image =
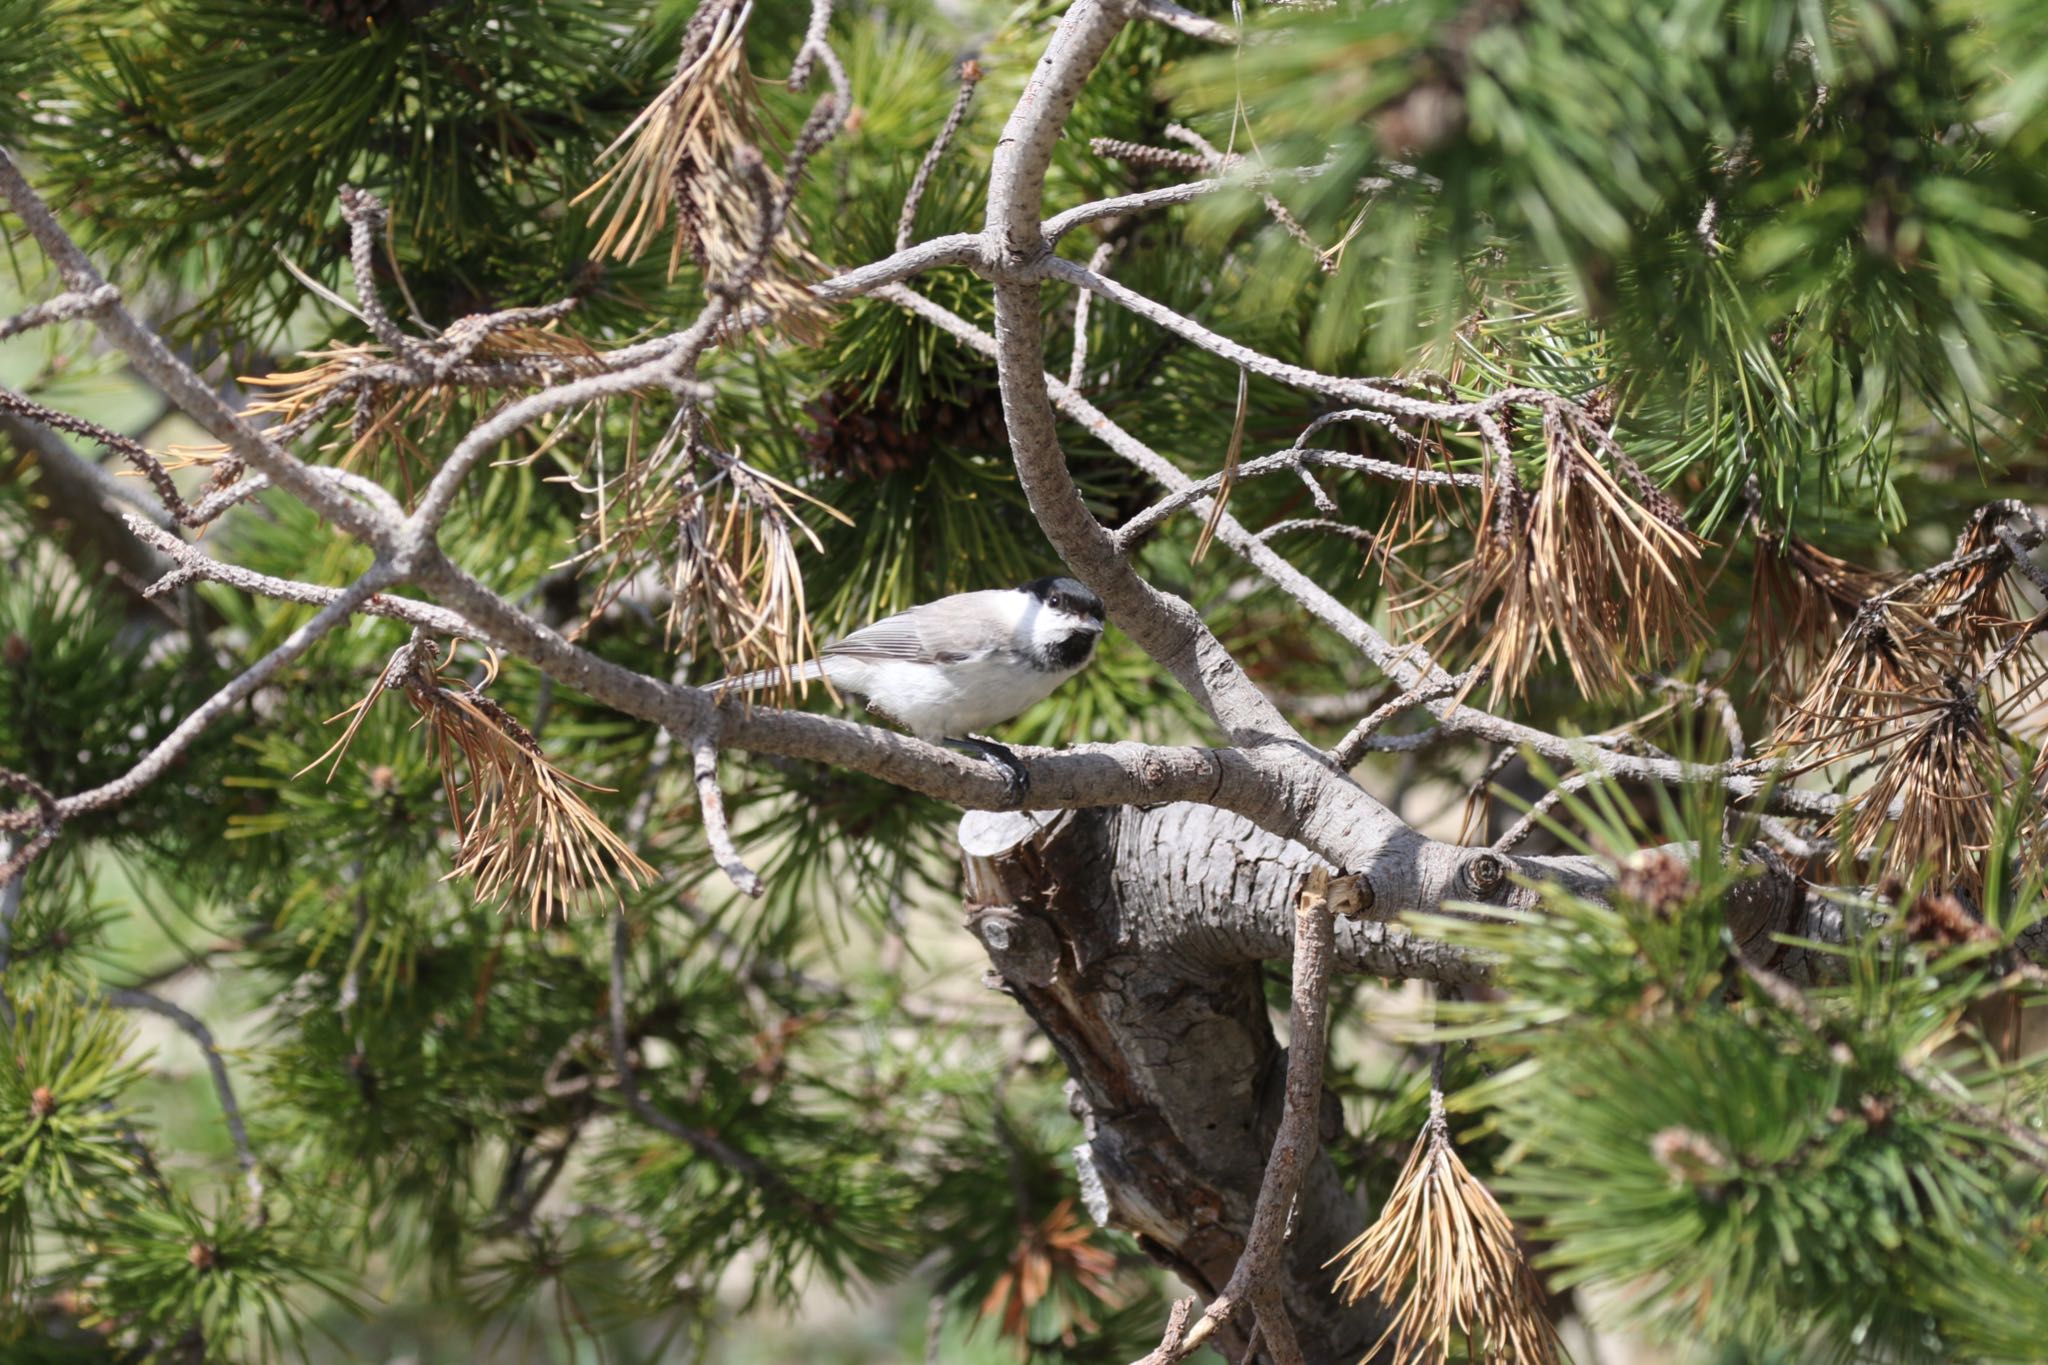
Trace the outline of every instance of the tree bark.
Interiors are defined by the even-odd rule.
[[[1054,1045],[1071,1073],[1070,1101],[1087,1137],[1075,1152],[1083,1197],[1097,1222],[1131,1231],[1148,1253],[1206,1299],[1223,1289],[1241,1255],[1281,1109],[1287,1055],[1274,1035],[1257,960],[1271,955],[1264,910],[1289,907],[1311,855],[1228,814],[1190,805],[1144,810],[1126,807],[1040,815],[975,813],[962,823],[971,928],[986,948],[1002,983]],[[1303,1175],[1279,1286],[1308,1362],[1356,1362],[1368,1352],[1384,1325],[1374,1312],[1340,1305],[1322,1267],[1366,1222],[1366,1210],[1344,1188],[1326,1154],[1319,1150]],[[1326,1092],[1322,1120],[1325,1142],[1342,1131],[1337,1101]],[[1356,951],[1388,926],[1345,925]],[[1216,1339],[1233,1361],[1246,1346],[1234,1327]]]

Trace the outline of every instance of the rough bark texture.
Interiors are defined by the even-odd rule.
[[[1274,1036],[1256,958],[1271,955],[1221,927],[1230,905],[1290,906],[1308,855],[1233,818],[1234,830],[1207,828],[1189,806],[1162,810],[1094,810],[1053,815],[974,815],[963,824],[972,929],[986,947],[1002,983],[1056,1047],[1072,1076],[1071,1101],[1087,1137],[1076,1153],[1084,1196],[1096,1220],[1133,1232],[1149,1253],[1208,1299],[1226,1285],[1241,1253],[1280,1114],[1287,1055]],[[1322,1265],[1365,1223],[1365,1209],[1345,1191],[1328,1157],[1319,1151],[1303,1173],[1281,1291],[1309,1362],[1357,1361],[1381,1331],[1375,1314],[1338,1303]],[[1336,1100],[1326,1094],[1322,1120],[1325,1141],[1342,1129]],[[1239,1359],[1246,1345],[1236,1330],[1218,1337],[1230,1360]]]

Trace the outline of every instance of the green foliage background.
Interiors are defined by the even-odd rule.
[[[977,1315],[1019,1241],[1074,1189],[1058,1064],[979,989],[953,935],[952,812],[859,776],[782,763],[728,763],[731,806],[772,894],[737,904],[710,872],[688,774],[657,763],[650,733],[513,665],[492,689],[617,826],[646,804],[640,851],[665,877],[631,900],[630,1014],[654,1104],[787,1178],[779,1194],[624,1114],[604,1055],[607,937],[597,916],[535,935],[443,880],[453,842],[435,768],[395,700],[378,709],[329,782],[301,776],[402,637],[390,623],[358,621],[218,726],[144,797],[76,821],[28,876],[3,981],[19,1020],[0,1080],[0,1350],[24,1359],[243,1359],[335,1346],[570,1359],[591,1339],[632,1360],[714,1341],[730,1360],[813,1287],[888,1293],[901,1340],[845,1341],[845,1360],[918,1352],[932,1293],[947,1360],[1016,1358]],[[1254,14],[1243,54],[1223,57],[1157,25],[1134,25],[1092,79],[1056,156],[1047,202],[1057,208],[1165,179],[1092,154],[1094,135],[1162,145],[1175,119],[1278,165],[1331,163],[1321,176],[1275,186],[1319,242],[1347,242],[1328,275],[1243,192],[1111,227],[1118,280],[1269,354],[1350,374],[1431,368],[1472,394],[1516,382],[1614,394],[1624,443],[1727,549],[1706,595],[1725,652],[1741,637],[1754,547],[1737,512],[1752,477],[1772,518],[1849,557],[1917,567],[1940,557],[1970,507],[2041,485],[2047,270],[2048,31],[2035,4],[1396,0]],[[1544,929],[1451,928],[1507,955],[1514,1004],[1470,1008],[1462,1150],[1548,1250],[1560,1284],[1657,1282],[1644,1330],[1712,1342],[1730,1358],[2026,1358],[2048,1329],[2040,1183],[1896,1072],[2000,983],[1987,951],[1935,960],[1882,934],[1856,944],[1821,1037],[1723,978],[1713,872],[1676,917],[1558,902]],[[348,295],[341,184],[368,186],[393,207],[386,305],[429,322],[576,293],[578,334],[617,343],[692,315],[703,283],[662,259],[592,265],[596,231],[571,207],[601,149],[668,79],[687,2],[412,4],[391,0],[0,0],[0,136],[139,307],[222,378],[289,368],[293,351],[364,331],[298,285],[284,261]],[[813,517],[805,580],[821,639],[921,599],[1054,571],[1002,448],[993,372],[897,307],[857,302],[811,347],[760,342],[713,354],[714,425],[751,459],[849,518]],[[106,780],[309,613],[208,585],[182,594],[168,622],[45,537],[62,513],[18,451],[0,488],[0,764],[69,792]],[[952,64],[973,50],[990,74],[917,219],[920,237],[975,227],[993,141],[1058,7],[894,3],[835,18],[858,109],[816,164],[797,211],[814,251],[838,267],[887,254],[910,173],[953,101]],[[594,440],[589,433],[477,479],[446,536],[454,558],[497,590],[569,623],[591,600],[554,567],[576,549]],[[1184,469],[1212,471],[1231,436],[1235,368],[1106,305],[1090,316],[1090,396]],[[1185,521],[1144,545],[1144,571],[1199,605],[1263,685],[1296,697],[1378,680],[1220,552],[1192,566]],[[1338,1159],[1376,1199],[1420,1124],[1424,1054],[1381,1029],[1385,994],[1352,982],[1333,1077],[1352,1121]],[[271,1193],[257,1221],[189,1041],[87,1002],[91,991],[157,977],[202,956]],[[1020,741],[1211,739],[1189,701],[1116,635],[1094,669],[1011,730]],[[1155,1341],[1165,1300],[1130,1240],[1104,1232],[1117,1292],[1064,1280],[1029,1323],[1035,1358],[1128,1361]],[[4,382],[168,443],[186,439],[71,327],[0,348]],[[286,498],[212,532],[209,549],[258,570],[338,585],[364,558]],[[629,667],[708,680],[721,666],[629,604],[598,615],[582,642]],[[1285,539],[1290,559],[1369,618],[1387,621],[1387,587],[1348,539]],[[758,5],[746,41],[772,110],[792,127],[805,104],[775,87],[803,28],[802,6]],[[1066,431],[1075,476],[1106,520],[1127,518],[1152,492],[1082,430]],[[1247,453],[1286,446],[1320,409],[1259,379],[1249,385]],[[1627,713],[1553,679],[1527,699],[1527,718],[1593,730]],[[1702,1134],[1742,1175],[1675,1181],[1651,1143],[1667,1128]],[[1429,753],[1366,770],[1376,791],[1461,788],[1461,758]],[[1673,811],[1655,830],[1595,809],[1611,850],[1719,828],[1717,814]],[[1314,514],[1299,483],[1273,478],[1236,491],[1247,525]],[[1960,1084],[2038,1114],[2042,1077],[1970,1061]],[[1,315],[53,289],[31,247],[12,243]],[[1346,520],[1375,527],[1395,505],[1386,486],[1327,480]],[[913,286],[985,325],[987,294],[958,271]],[[2038,914],[2038,887],[2007,884],[1997,918],[2009,934]],[[1054,372],[1065,373],[1070,300],[1049,291]],[[667,423],[653,408],[609,413],[606,441]],[[1328,439],[1394,457],[1382,433],[1352,422]],[[1440,576],[1464,550],[1418,548],[1409,568]],[[1394,155],[1409,168],[1362,200],[1356,185]]]

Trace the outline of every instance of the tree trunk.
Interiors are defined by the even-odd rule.
[[[962,824],[971,928],[984,945],[1002,982],[1058,1050],[1071,1075],[1070,1100],[1087,1136],[1075,1152],[1085,1202],[1098,1223],[1123,1228],[1206,1300],[1225,1285],[1241,1253],[1280,1113],[1286,1057],[1274,1034],[1261,982],[1260,959],[1285,954],[1287,929],[1265,923],[1274,906],[1288,913],[1311,854],[1215,809],[1178,805],[1036,814],[970,814]],[[1308,1361],[1350,1364],[1364,1357],[1383,1327],[1375,1312],[1340,1305],[1323,1264],[1366,1224],[1365,1212],[1320,1150],[1302,1176],[1281,1289]],[[1347,925],[1353,956],[1390,932],[1384,925]],[[1336,1097],[1325,1094],[1323,1136],[1332,1141],[1342,1126]],[[1241,1334],[1217,1335],[1232,1361],[1245,1349]]]

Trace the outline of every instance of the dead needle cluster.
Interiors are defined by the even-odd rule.
[[[1563,658],[1581,691],[1590,696],[1632,691],[1637,670],[1693,648],[1705,629],[1695,603],[1702,542],[1687,528],[1675,505],[1630,465],[1619,478],[1591,448],[1579,428],[1584,418],[1552,406],[1544,417],[1547,457],[1541,483],[1532,494],[1504,460],[1489,483],[1475,553],[1445,586],[1409,604],[1441,612],[1438,632],[1485,637],[1474,663],[1490,668],[1496,690],[1505,697],[1521,696],[1540,665]]]
[[[686,29],[674,79],[599,157],[616,161],[575,202],[597,196],[590,222],[610,216],[591,258],[633,259],[643,254],[674,220],[668,271],[673,279],[686,253],[710,280],[747,276],[760,227],[758,198],[741,177],[740,163],[772,128],[756,79],[745,65],[744,38],[753,0],[715,0],[699,7]],[[805,282],[818,264],[792,225],[778,233],[768,267],[751,280],[751,297],[774,315],[783,332],[808,341],[823,333],[824,312]]]
[[[1366,1359],[1378,1359],[1383,1348],[1401,1365],[1443,1365],[1449,1358],[1455,1336],[1466,1339],[1466,1359],[1520,1365],[1552,1365],[1565,1357],[1541,1285],[1528,1264],[1512,1224],[1484,1185],[1471,1175],[1452,1145],[1440,1094],[1433,1094],[1431,1114],[1377,1221],[1330,1262],[1341,1265],[1334,1289],[1350,1304],[1369,1298],[1395,1310],[1394,1319]]]
[[[565,921],[571,909],[601,892],[617,896],[619,879],[635,889],[655,881],[657,874],[592,810],[575,789],[603,790],[569,775],[550,763],[535,737],[499,704],[467,684],[443,682],[439,651],[432,641],[416,640],[400,648],[366,697],[341,714],[352,718],[341,739],[303,772],[332,756],[337,765],[373,705],[385,691],[398,687],[419,713],[441,773],[451,819],[461,838],[455,865],[445,879],[471,877],[479,905],[524,899],[531,928],[538,929]],[[458,758],[468,780],[458,779]],[[486,686],[497,671],[493,660]]]

